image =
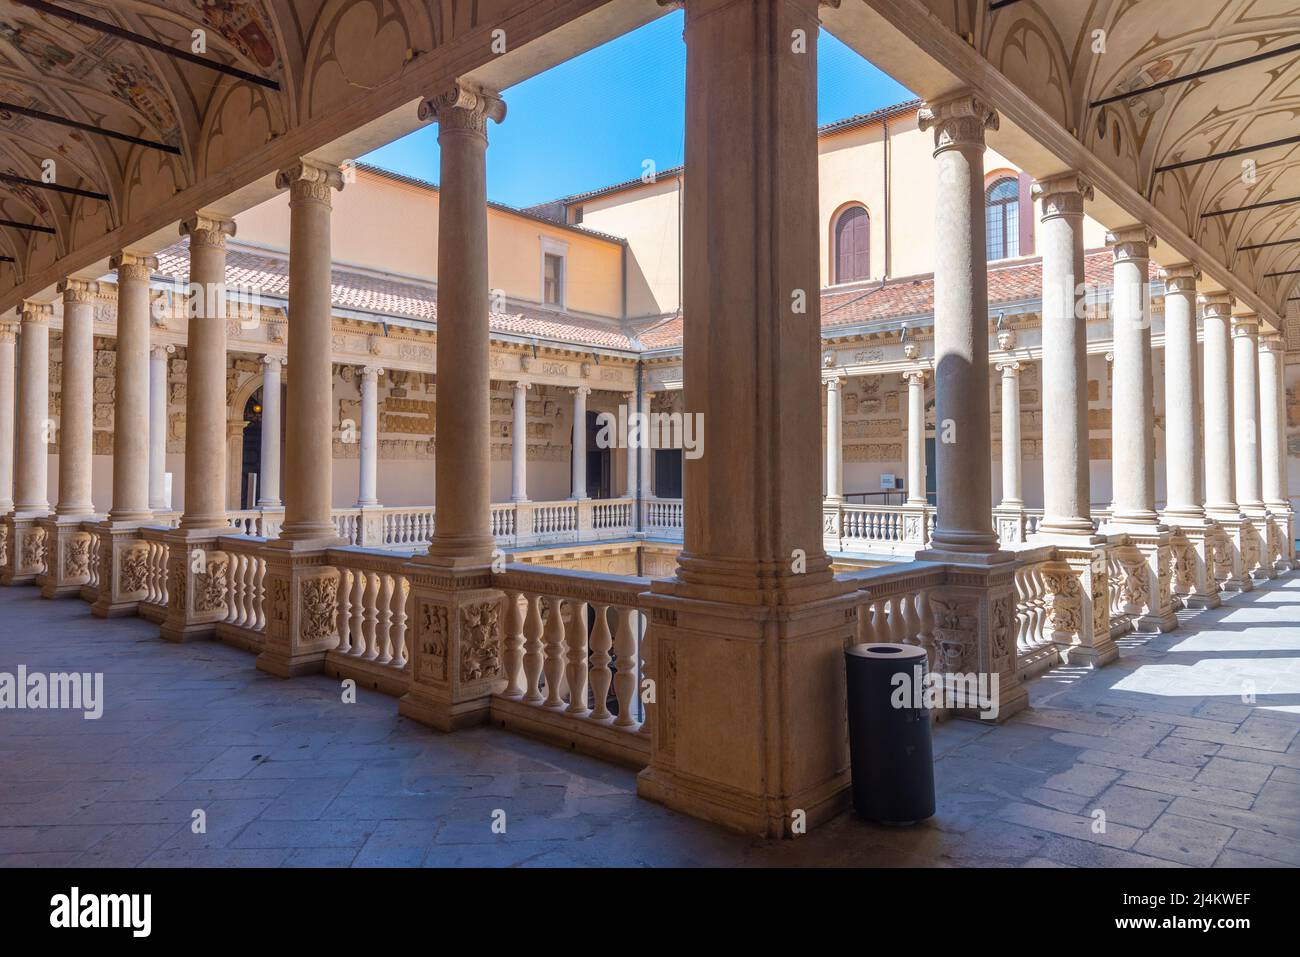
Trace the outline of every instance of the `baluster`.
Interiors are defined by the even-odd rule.
[[[637,654],[636,639],[632,621],[633,609],[619,605],[617,609],[617,629],[614,640],[614,650],[617,657],[617,672],[614,677],[615,694],[618,705],[618,715],[613,723],[617,727],[634,727],[637,723],[634,713],[634,701],[637,689]]]
[[[339,639],[336,649],[340,652],[346,654],[350,652],[352,624],[351,609],[352,580],[353,574],[350,569],[340,568],[340,574],[337,589],[338,611],[338,629]]]
[[[386,573],[377,573],[379,595],[377,604],[376,645],[377,655],[376,664],[388,664],[392,659],[391,641],[392,637],[392,619],[393,577]]]
[[[538,686],[543,667],[542,643],[543,625],[540,613],[541,596],[536,595],[526,595],[527,609],[524,626],[525,641],[523,659],[523,668],[525,679],[525,690],[524,701],[531,703],[538,703],[544,700]]]
[[[395,591],[394,599],[396,619],[398,623],[397,634],[397,646],[393,666],[405,669],[409,662],[409,625],[412,609],[412,600],[409,581],[405,576],[398,576],[399,586]]]
[[[257,561],[255,606],[256,610],[256,627],[258,631],[264,633],[266,629],[265,606],[265,561],[259,557]]]
[[[569,705],[566,711],[571,714],[586,714],[589,710],[587,703],[588,663],[588,643],[587,602],[570,601],[571,614],[570,625],[566,632],[566,640],[568,667],[566,675],[569,694]]]
[[[523,655],[524,635],[523,631],[524,621],[520,606],[521,596],[518,592],[508,591],[506,595],[506,612],[504,626],[503,655],[503,665],[508,684],[503,694],[510,697],[522,697],[524,690],[521,680],[521,670]]]
[[[377,596],[379,585],[377,574],[368,570],[364,572],[365,585],[363,603],[364,618],[363,629],[365,656],[369,661],[377,658]]]
[[[929,667],[933,670],[935,665],[935,657],[933,631],[934,618],[929,598],[929,589],[923,589],[918,594],[918,599],[920,614],[920,629],[917,642],[926,650]]]
[[[362,657],[365,653],[365,634],[364,629],[365,613],[364,609],[365,601],[366,575],[359,569],[352,569],[351,617],[351,654]]]
[[[565,630],[560,599],[551,597],[548,601],[548,610],[545,623],[545,656],[544,671],[547,693],[544,707],[558,707],[563,705],[561,682],[564,674],[564,650]]]
[[[597,603],[595,607],[595,616],[594,629],[591,633],[590,644],[592,653],[590,679],[593,701],[592,719],[607,721],[611,716],[607,706],[608,692],[613,675],[609,664],[614,660],[610,654],[612,646],[612,637],[608,622],[609,605]]]
[[[915,645],[919,644],[920,617],[918,606],[919,593],[910,591],[903,599],[903,616],[904,636],[902,640],[905,644]]]

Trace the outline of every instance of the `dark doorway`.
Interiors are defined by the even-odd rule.
[[[243,449],[240,488],[240,509],[256,508],[256,500],[260,492],[260,487],[255,483],[250,482],[250,475],[257,475],[260,483],[262,432],[262,390],[258,389],[247,401],[244,412],[244,421],[248,423],[243,432]]]
[[[937,500],[936,467],[936,439],[932,436],[927,436],[925,442],[926,476],[925,482],[926,488],[926,500],[929,505],[935,505]]]
[[[587,432],[586,493],[589,498],[611,498],[612,480],[612,458],[611,449],[597,447],[597,437],[600,431],[599,418],[601,413],[588,410],[586,424]]]
[[[681,449],[662,449],[654,451],[654,494],[656,498],[677,499],[682,497],[682,477],[683,462]]]

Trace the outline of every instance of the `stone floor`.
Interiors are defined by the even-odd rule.
[[[342,704],[338,684],[321,676],[283,682],[256,671],[248,654],[216,643],[169,645],[143,620],[99,621],[78,600],[43,601],[33,588],[0,589],[0,671],[103,671],[106,713],[94,722],[68,711],[0,711],[0,863],[8,865],[801,865],[1282,866],[1300,862],[1300,574],[1183,618],[1183,628],[1162,637],[1125,639],[1122,660],[1097,672],[1063,668],[1031,683],[1032,708],[1001,727],[954,721],[936,729],[938,814],[909,830],[874,827],[847,815],[805,837],[779,842],[746,839],[636,799],[633,773],[490,728],[442,736],[397,716],[393,699],[362,691],[356,704]],[[492,814],[505,810],[507,833],[492,833]],[[206,833],[192,833],[194,810],[206,812]],[[1104,833],[1093,833],[1097,810],[1105,813]]]

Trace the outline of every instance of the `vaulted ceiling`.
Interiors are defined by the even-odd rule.
[[[1241,249],[1300,236],[1300,3],[1295,0],[843,0],[829,18],[852,34],[858,26],[857,49],[925,96],[947,83],[936,70],[989,94],[995,105],[1041,135],[1044,115],[1062,134],[1050,147],[1060,157],[1081,146],[1104,170],[1110,185],[1120,182],[1157,212],[1167,239],[1170,225],[1195,243],[1195,259],[1220,267],[1282,315],[1297,275],[1268,275],[1300,268],[1300,242]],[[906,38],[910,53],[886,49],[878,59],[869,48],[887,46],[878,25]],[[1035,110],[1014,109],[1002,91],[1024,98]],[[1257,150],[1251,148],[1291,137],[1298,141]],[[1118,204],[1129,209],[1143,204],[1115,195]],[[1180,258],[1178,250],[1160,250],[1168,260]],[[916,45],[929,55],[917,59]]]
[[[274,172],[275,165],[350,136],[352,149],[372,148],[419,125],[413,104],[440,84],[479,68],[495,70],[493,82],[514,81],[663,12],[648,0],[50,0],[0,0],[0,219],[20,224],[0,226],[0,264],[0,309],[151,231],[166,228],[196,209]],[[594,10],[597,24],[539,49],[526,43],[543,35],[559,36]],[[512,48],[503,57],[492,46],[488,25],[508,27]],[[73,121],[62,126],[36,113]],[[602,11],[621,10],[622,21]]]

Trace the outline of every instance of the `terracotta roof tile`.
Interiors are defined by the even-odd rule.
[[[378,277],[337,267],[332,270],[332,300],[336,308],[375,313],[377,321],[388,316],[437,323],[436,287],[431,283]],[[604,325],[545,308],[524,306],[511,313],[489,313],[489,324],[494,332],[597,347],[631,351],[635,348],[628,335],[615,325]],[[227,284],[257,290],[272,296],[287,298],[289,285],[287,258],[232,246],[227,253]],[[158,253],[160,274],[188,281],[188,240],[183,240]]]

